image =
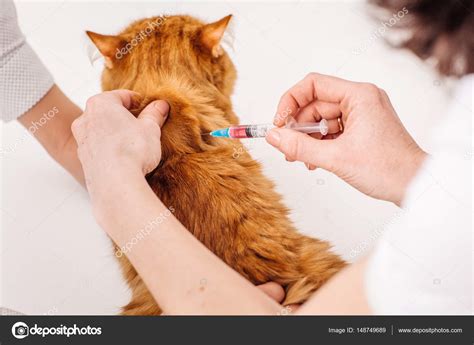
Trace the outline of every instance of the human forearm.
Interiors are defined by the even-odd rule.
[[[373,314],[366,295],[365,278],[368,258],[364,258],[346,267],[338,273],[313,294],[313,295],[302,307],[297,310],[296,315],[368,315]]]
[[[277,314],[281,307],[224,263],[193,237],[156,197],[138,171],[132,179],[130,175],[113,178],[109,175],[107,179],[110,189],[104,185],[93,197],[93,204],[100,205],[95,210],[100,223],[119,246],[124,248],[124,252],[134,266],[166,314]],[[156,222],[147,235],[140,239],[138,235],[140,231],[157,219],[162,215],[162,222]],[[119,190],[115,188],[120,182],[123,187]],[[123,181],[128,181],[124,186]]]
[[[161,160],[161,130],[170,109],[166,101],[155,101],[149,104],[136,117],[129,112],[136,94],[126,90],[116,90],[95,96],[88,101],[83,115],[72,124],[72,131],[79,145],[78,156],[84,168],[85,178],[96,218],[102,227],[127,256],[166,314],[276,314],[281,307],[226,265],[186,230],[158,199],[146,182],[144,175],[154,170]],[[176,208],[180,205],[170,205],[170,211],[172,206]]]
[[[1,1],[0,10],[0,25],[1,29],[0,50],[0,117],[4,120],[18,119],[43,146],[51,156],[75,177],[79,182],[83,183],[82,167],[77,157],[77,147],[70,128],[72,123],[81,113],[81,109],[68,99],[54,83],[53,77],[27,42],[18,25],[15,6],[12,0]]]
[[[45,96],[31,109],[18,119],[21,124],[36,138],[52,157],[68,171],[77,180],[82,184],[84,184],[82,168],[77,156],[77,145],[71,131],[71,124],[83,111],[71,101],[57,86],[53,86]]]
[[[108,177],[110,187],[106,187],[99,193],[103,206],[95,210],[106,232],[113,231],[115,241],[122,249],[147,285],[150,291],[166,314],[249,315],[277,315],[282,307],[256,288],[224,263],[193,237],[155,196],[138,171],[130,181],[130,173],[115,180]],[[364,279],[367,264],[365,259],[347,267],[317,291],[314,296],[294,314],[301,315],[349,314],[353,315],[372,314],[365,293]],[[149,234],[140,239],[137,235],[151,223],[160,216],[164,220],[149,228]],[[129,182],[120,190],[112,188],[124,179]]]

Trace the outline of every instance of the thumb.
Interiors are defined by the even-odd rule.
[[[286,157],[291,160],[295,160],[314,165],[330,171],[334,161],[337,159],[336,144],[333,140],[324,140],[316,139],[307,134],[306,134],[289,129],[272,129],[266,137],[267,142],[286,155]]]
[[[148,119],[153,121],[157,123],[161,127],[162,127],[168,115],[169,109],[169,105],[166,101],[162,100],[157,100],[147,105],[138,116],[138,119]]]

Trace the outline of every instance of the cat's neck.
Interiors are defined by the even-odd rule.
[[[162,131],[162,140],[163,154],[164,158],[184,154],[204,152],[216,146],[229,144],[220,142],[206,134],[216,129],[226,127],[239,122],[233,111],[230,97],[223,94],[213,84],[202,82],[203,83],[192,82],[183,77],[166,76],[146,88],[134,89],[139,93],[146,96],[139,108],[142,108],[152,101],[158,99],[162,99],[168,101],[170,105],[170,114]]]
[[[147,100],[151,100],[160,94],[165,94],[174,99],[178,103],[196,106],[194,107],[203,109],[198,109],[200,114],[210,108],[220,111],[230,123],[235,124],[239,121],[234,114],[232,108],[232,103],[229,95],[226,95],[222,92],[208,80],[196,80],[187,75],[190,73],[183,73],[178,76],[173,74],[163,75],[159,75],[150,82],[145,85],[134,85],[133,89],[140,94],[146,95]],[[210,112],[215,113],[215,111]]]

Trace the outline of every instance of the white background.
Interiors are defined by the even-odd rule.
[[[448,98],[447,84],[409,53],[390,49],[381,38],[374,38],[374,32],[383,25],[369,16],[365,3],[358,1],[297,2],[293,3],[271,2],[156,2],[136,3],[58,1],[54,2],[18,2],[17,7],[20,25],[30,43],[52,73],[60,87],[78,104],[83,106],[87,98],[100,91],[101,60],[92,66],[87,56],[84,29],[112,35],[135,19],[163,14],[191,14],[208,21],[216,20],[230,13],[234,15],[233,32],[235,39],[231,53],[239,75],[233,100],[236,112],[244,123],[262,123],[271,121],[278,99],[284,91],[310,71],[336,75],[348,79],[373,82],[387,91],[404,124],[423,148],[429,149],[429,131],[440,120]],[[2,157],[1,250],[1,304],[28,314],[113,314],[128,301],[129,293],[122,279],[108,240],[94,221],[86,192],[47,155],[39,145],[16,123],[2,124],[2,147],[15,147],[14,151]],[[275,181],[292,213],[292,218],[301,231],[333,242],[336,251],[351,261],[367,252],[379,236],[382,229],[396,217],[397,210],[394,206],[366,197],[324,171],[308,172],[301,163],[289,163],[262,140],[254,140],[248,146],[253,156],[263,163],[267,175]]]

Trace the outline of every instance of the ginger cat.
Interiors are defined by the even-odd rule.
[[[239,141],[213,138],[201,134],[239,122],[232,109],[231,95],[236,77],[235,68],[220,43],[230,19],[230,15],[214,23],[206,24],[190,16],[170,16],[149,18],[134,22],[115,37],[86,32],[105,58],[105,67],[102,78],[102,90],[129,89],[139,93],[138,106],[132,112],[137,115],[149,102],[158,99],[168,100],[170,107],[170,114],[162,130],[162,160],[158,167],[146,177],[150,186],[163,203],[172,209],[175,217],[200,241],[230,266],[254,284],[276,281],[286,289],[285,305],[304,302],[318,288],[345,265],[342,259],[330,251],[329,243],[299,234],[288,217],[288,211],[275,191],[273,183],[263,175],[259,164],[245,150],[236,157],[234,150]],[[122,315],[159,315],[162,311],[124,254],[119,259],[126,279],[132,291],[132,300],[123,308]]]

